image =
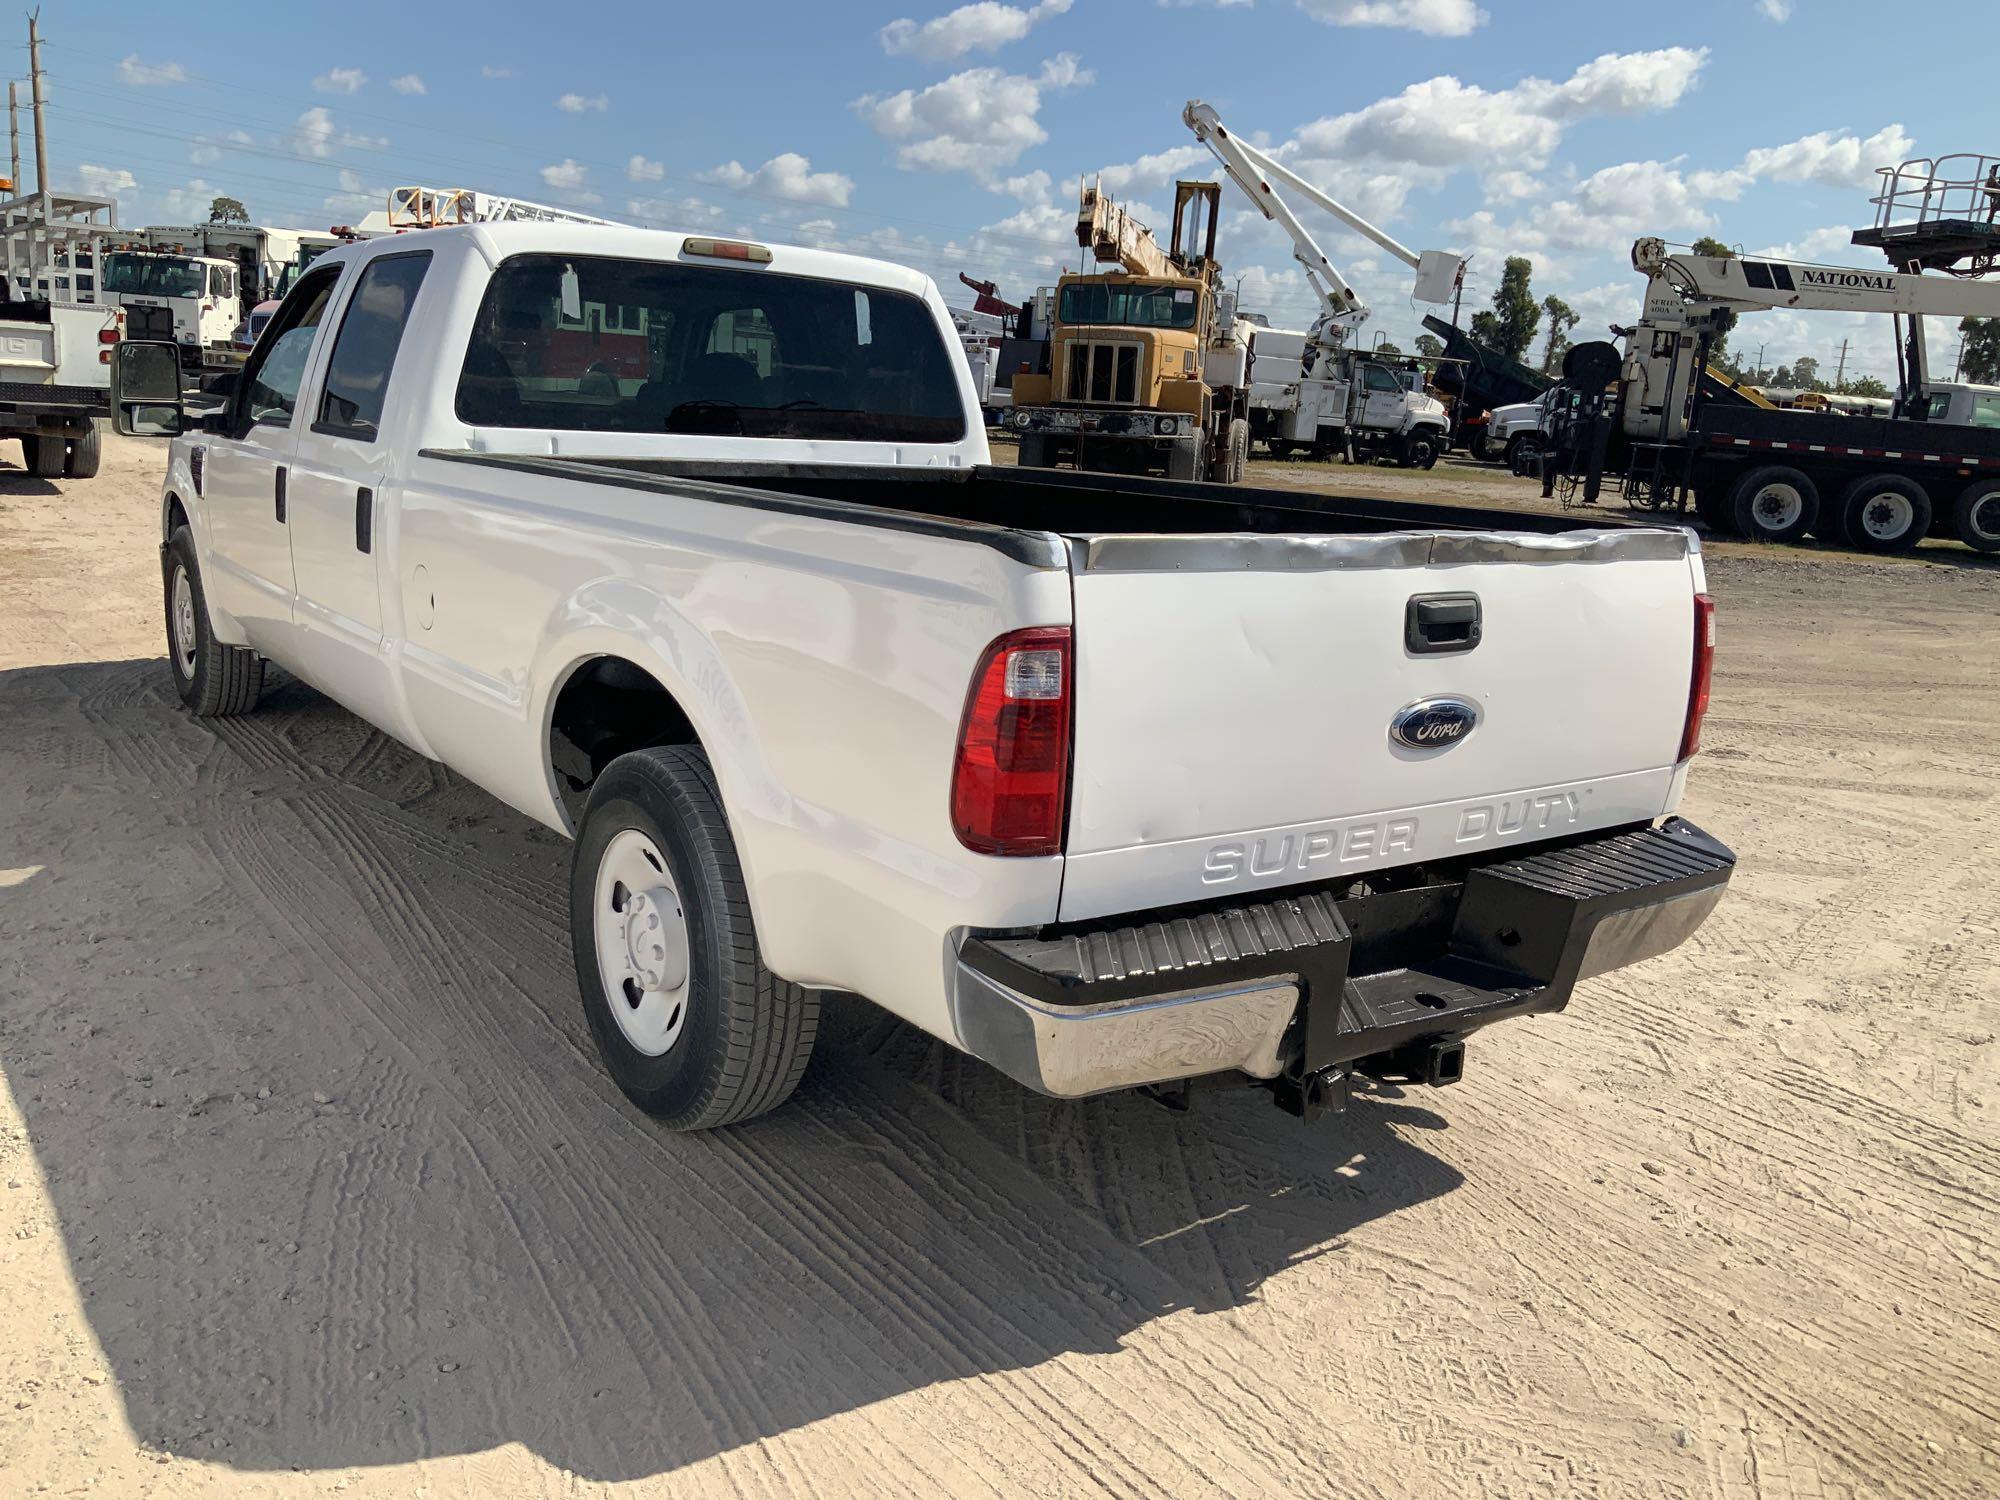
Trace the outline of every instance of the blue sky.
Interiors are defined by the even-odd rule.
[[[739,0],[731,4],[345,3],[335,6],[46,3],[42,7],[55,185],[115,192],[125,224],[187,221],[219,191],[241,198],[259,222],[317,226],[357,220],[398,183],[465,186],[585,207],[617,219],[851,248],[922,266],[957,300],[956,272],[992,277],[1017,296],[1077,260],[1072,231],[1077,174],[1094,173],[1159,224],[1175,176],[1213,173],[1178,116],[1192,96],[1415,247],[1473,251],[1474,298],[1484,301],[1506,253],[1532,257],[1537,291],[1562,294],[1585,315],[1578,338],[1635,315],[1642,285],[1625,258],[1638,233],[1683,242],[1707,232],[1748,249],[1867,264],[1845,231],[1868,220],[1872,168],[1912,156],[2000,148],[1992,101],[2000,6],[1959,5],[1920,34],[1922,56],[1880,0],[1742,0],[1662,6],[1558,0],[987,0],[976,5]],[[1303,327],[1313,303],[1277,232],[1228,198],[1219,253],[1248,306]],[[1886,320],[1758,314],[1735,337],[1773,362],[1811,353],[1829,370],[1849,338],[1849,369],[1892,374]],[[1408,345],[1421,315],[1401,266],[1327,224],[1322,241],[1375,309],[1377,328]],[[25,45],[4,54],[25,77]]]

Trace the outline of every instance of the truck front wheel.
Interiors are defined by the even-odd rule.
[[[1222,483],[1239,484],[1246,476],[1250,450],[1250,433],[1248,420],[1238,417],[1230,422],[1225,473],[1221,477]]]
[[[1801,470],[1782,465],[1764,465],[1748,471],[1737,482],[1730,496],[1730,518],[1736,531],[1750,541],[1791,542],[1798,540],[1816,522],[1820,509],[1820,497],[1814,481]]]
[[[1173,480],[1196,481],[1202,478],[1205,439],[1199,435],[1173,440],[1167,455],[1166,477]]]
[[[590,792],[573,853],[570,908],[574,960],[586,1019],[613,1080],[634,1103],[675,1130],[700,1130],[735,1123],[775,1108],[793,1092],[811,1054],[818,1024],[819,993],[774,976],[762,962],[744,879],[711,766],[700,748],[665,745],[633,751],[610,762]]]
[[[170,667],[180,700],[199,717],[240,715],[255,707],[263,687],[264,659],[254,651],[222,644],[214,638],[192,537],[186,526],[176,527],[163,553],[167,642]]]
[[[1895,474],[1864,475],[1847,486],[1841,497],[1842,524],[1848,542],[1859,550],[1884,554],[1911,550],[1929,534],[1933,506],[1923,488],[1912,480]]]
[[[1428,470],[1437,464],[1442,441],[1436,434],[1421,430],[1412,433],[1407,439],[1403,456],[1404,465],[1411,468]]]
[[[2000,552],[2000,479],[1975,481],[1961,493],[1955,502],[1953,511],[1954,533],[1967,546],[1983,553]]]

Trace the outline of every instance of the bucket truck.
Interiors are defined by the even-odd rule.
[[[1214,182],[1177,182],[1173,236],[1163,248],[1149,229],[1092,184],[1081,190],[1077,230],[1079,244],[1118,270],[1063,275],[1055,289],[1048,373],[1016,373],[1005,427],[1020,436],[1020,463],[1026,467],[1071,462],[1078,468],[1120,472],[1163,471],[1168,478],[1235,483],[1243,477],[1250,441],[1247,400],[1249,324],[1235,316],[1234,298],[1222,288],[1213,250],[1221,188]]]
[[[1924,365],[1922,318],[2000,317],[2000,283],[1961,276],[1818,265],[1769,259],[1670,254],[1662,239],[1648,237],[1634,244],[1631,264],[1648,278],[1642,319],[1627,335],[1614,395],[1605,470],[1624,468],[1626,495],[1693,495],[1698,512],[1711,526],[1761,540],[1792,541],[1808,533],[1874,553],[1908,550],[1929,535],[1956,536],[1979,551],[2000,551],[2000,391],[1929,380]],[[1887,314],[1902,332],[1902,389],[1891,415],[1883,417],[1725,406],[1697,395],[1693,379],[1726,315],[1772,309]]]
[[[1409,385],[1399,367],[1349,347],[1350,337],[1370,312],[1274,185],[1282,183],[1416,271],[1415,296],[1428,302],[1450,301],[1462,272],[1462,261],[1448,251],[1413,251],[1224,126],[1213,106],[1194,99],[1183,110],[1183,122],[1220,162],[1226,174],[1265,217],[1283,228],[1323,311],[1308,331],[1299,363],[1279,374],[1253,364],[1252,381],[1277,395],[1260,400],[1253,415],[1262,436],[1277,452],[1305,446],[1322,453],[1342,448],[1352,460],[1389,457],[1407,466],[1430,467],[1448,445],[1449,421],[1442,402]]]

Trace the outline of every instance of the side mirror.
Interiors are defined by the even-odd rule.
[[[241,371],[237,369],[229,369],[221,372],[209,378],[204,388],[207,395],[212,398],[221,400],[226,404],[233,400],[240,381]]]
[[[179,354],[172,342],[121,340],[113,349],[110,390],[114,426],[120,434],[138,436],[174,436],[184,429],[185,415],[181,394]]]

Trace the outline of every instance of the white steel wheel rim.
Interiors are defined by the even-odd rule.
[[[194,675],[199,638],[193,591],[190,578],[184,566],[176,564],[171,585],[171,610],[173,630],[173,645],[177,665],[183,676],[190,678]]]
[[[1908,531],[1914,520],[1914,506],[1907,496],[1893,491],[1885,491],[1868,496],[1860,509],[1862,530],[1872,539],[1885,541],[1898,539]]]
[[[1760,489],[1753,502],[1753,513],[1760,524],[1772,531],[1783,530],[1797,523],[1804,513],[1804,498],[1796,487],[1786,483],[1771,483]]]
[[[684,910],[664,856],[646,833],[626,828],[609,840],[601,856],[594,884],[592,915],[593,939],[605,1001],[625,1038],[641,1054],[657,1057],[671,1050],[685,1027],[689,986],[690,951]]]

